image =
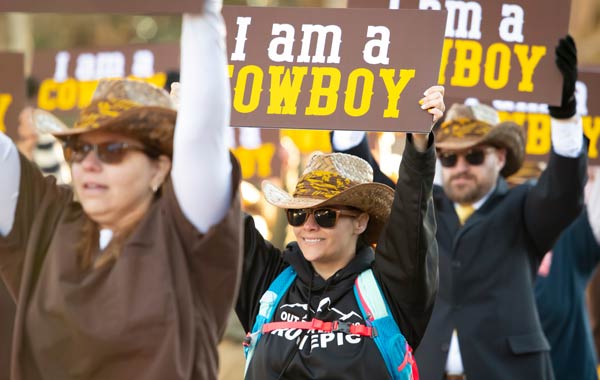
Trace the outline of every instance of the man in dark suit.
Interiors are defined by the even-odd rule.
[[[571,223],[581,211],[586,162],[580,118],[575,115],[574,87],[577,75],[576,52],[572,38],[560,40],[557,50],[557,63],[564,77],[562,104],[551,108],[553,147],[547,168],[535,185],[526,184],[510,189],[504,178],[518,170],[524,158],[524,139],[519,127],[513,123],[499,123],[497,111],[484,105],[455,105],[448,111],[444,122],[436,134],[438,154],[442,168],[443,187],[434,188],[439,253],[440,287],[428,329],[415,355],[423,380],[540,380],[554,379],[548,342],[543,333],[536,309],[533,286],[539,264],[545,253],[551,248],[563,229]],[[364,138],[361,145],[344,144],[343,137],[334,135],[332,141],[333,148],[362,156],[370,153]]]

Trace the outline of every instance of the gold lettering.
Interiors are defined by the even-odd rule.
[[[590,142],[589,151],[589,158],[593,159],[598,158],[598,142],[600,134],[600,116],[586,116],[582,118],[583,123],[583,127],[585,135],[589,138]]]
[[[531,56],[528,58],[529,46],[518,44],[514,46],[514,51],[517,56],[521,69],[521,80],[518,85],[518,91],[523,92],[532,92],[534,89],[534,85],[532,79],[536,68],[542,57],[546,55],[546,46],[531,46]]]
[[[454,64],[454,74],[451,80],[451,86],[470,87],[475,87],[479,82],[480,74],[481,70],[482,50],[481,44],[475,41],[465,40],[455,40],[456,58]]]
[[[526,154],[543,155],[549,153],[551,148],[551,121],[549,115],[541,114],[527,114],[527,135]]]
[[[290,70],[282,66],[269,66],[269,73],[271,76],[270,99],[270,103],[267,109],[267,114],[284,114],[295,115],[297,110],[296,104],[299,96],[304,78],[308,71],[308,67],[293,67],[290,75]]]
[[[337,108],[338,92],[341,81],[341,74],[340,70],[332,67],[313,67],[311,71],[313,78],[313,84],[310,93],[311,93],[309,105],[305,111],[305,115],[325,116],[333,114]],[[329,86],[324,84],[326,78],[328,78]],[[321,106],[321,100],[325,99],[325,105]]]
[[[444,85],[446,81],[445,70],[446,72],[450,52],[453,47],[454,43],[454,39],[445,39],[444,41],[442,54],[439,73],[438,82],[439,84]]]
[[[253,112],[258,108],[262,91],[262,86],[264,75],[262,70],[259,66],[253,65],[248,65],[241,68],[238,74],[235,89],[234,87],[233,104],[235,110],[241,113],[249,113]],[[249,100],[247,103],[244,102],[249,79],[247,78],[252,75],[252,81],[250,89]]]
[[[496,90],[504,88],[509,80],[511,53],[509,47],[502,43],[493,43],[488,49],[486,55],[486,61],[484,71],[484,83],[490,88]],[[498,75],[495,77],[496,69],[498,67]]]
[[[272,176],[272,172],[271,163],[273,157],[275,153],[275,145],[271,143],[266,143],[261,145],[259,149],[257,149],[256,156],[258,177],[262,178],[266,178]]]
[[[255,149],[250,149],[243,147],[238,147],[232,150],[234,154],[240,163],[242,175],[242,179],[249,179],[256,176],[260,178],[266,178],[272,176],[271,163],[272,159],[275,153],[275,146],[271,143],[266,143]]]
[[[280,133],[281,137],[287,137],[291,139],[301,152],[305,154],[315,152],[313,151],[331,152],[331,147],[329,137],[329,131],[319,130],[306,130],[282,129]]]
[[[383,80],[388,94],[388,102],[387,107],[384,111],[383,116],[385,118],[397,118],[399,115],[398,102],[402,93],[411,79],[415,78],[416,70],[412,69],[401,69],[398,76],[399,78],[398,82],[394,82],[395,73],[395,69],[380,69],[380,76]]]
[[[53,111],[57,108],[57,104],[56,99],[58,86],[56,82],[52,79],[46,79],[41,82],[39,91],[38,92],[38,107],[45,110],[49,111]]]
[[[346,88],[345,95],[344,110],[349,116],[358,117],[365,115],[369,110],[373,94],[374,76],[370,70],[363,68],[352,70],[348,79],[347,90]],[[360,103],[356,109],[354,105],[356,98],[356,92],[358,85],[358,81],[360,77],[364,78],[363,90],[360,97]]]

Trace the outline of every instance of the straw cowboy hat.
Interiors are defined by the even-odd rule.
[[[62,140],[67,140],[73,136],[92,131],[99,130],[114,132],[132,137],[144,143],[148,148],[155,149],[164,154],[172,157],[173,135],[177,113],[174,105],[168,93],[163,89],[142,81],[126,79],[101,79],[94,93],[90,105],[81,110],[79,117],[72,128],[68,127],[64,123],[51,113],[38,109],[33,112],[33,119],[37,129],[43,133],[49,133]]]
[[[377,242],[379,235],[389,216],[394,195],[393,189],[386,185],[378,183],[373,183],[373,171],[371,166],[364,160],[358,157],[342,153],[334,153],[330,154],[314,154],[297,183],[294,193],[290,194],[267,180],[262,182],[262,189],[267,202],[275,206],[286,209],[295,209],[331,206],[350,206],[361,210],[369,214],[370,218],[364,234],[368,242],[372,244]]]
[[[509,176],[517,171],[523,163],[525,152],[525,138],[522,128],[512,121],[500,122],[498,112],[492,107],[482,104],[470,106],[456,103],[446,112],[445,120],[436,133],[436,148],[442,150],[464,150],[477,145],[485,144],[500,148],[505,148],[507,153],[505,165],[500,173],[504,177]]]

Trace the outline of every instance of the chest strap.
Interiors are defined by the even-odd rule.
[[[374,337],[376,333],[374,328],[370,326],[348,323],[350,322],[336,321],[328,322],[317,319],[314,319],[310,321],[282,321],[265,323],[262,327],[262,333],[265,334],[280,329],[290,329],[311,330],[325,332],[341,332],[349,334],[354,334],[367,337]]]

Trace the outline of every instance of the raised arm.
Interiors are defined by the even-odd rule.
[[[390,218],[378,242],[374,268],[377,277],[389,302],[393,314],[410,345],[416,349],[424,333],[431,314],[438,287],[438,254],[436,238],[436,226],[432,194],[435,169],[435,151],[432,134],[408,134],[405,149],[401,163]],[[425,94],[423,107],[434,115],[434,122],[441,117],[444,109],[443,98],[443,88],[439,88]],[[436,112],[431,111],[432,106]]]
[[[230,109],[230,95],[225,44],[225,28],[221,13],[221,1],[205,0],[205,12],[200,15],[184,15],[183,19],[181,43],[181,86],[177,124],[175,129],[173,163],[171,174],[176,197],[185,215],[200,232],[205,233],[225,216],[231,202],[231,177],[232,167],[226,141],[226,129],[229,125]]]
[[[30,240],[31,227],[36,223],[51,231],[57,220],[72,200],[72,193],[69,188],[62,186],[56,186],[56,180],[52,176],[44,177],[39,169],[23,156],[18,154],[15,144],[4,134],[0,133],[0,270],[2,279],[14,298],[18,297],[27,251],[37,254],[41,254],[39,250],[33,248],[49,243],[42,237]]]
[[[380,238],[376,250],[374,270],[389,303],[393,314],[410,345],[415,350],[423,335],[433,308],[433,302],[437,293],[438,275],[438,267],[437,244],[435,238],[436,227],[433,206],[432,192],[435,169],[435,153],[433,144],[424,152],[416,151],[412,136],[409,133],[400,167],[398,180],[391,214],[385,229]]]
[[[551,134],[553,147],[548,166],[533,189],[529,194],[526,201],[524,216],[527,230],[537,250],[539,260],[550,249],[563,229],[571,223],[579,214],[583,206],[583,191],[587,158],[583,146],[583,131],[581,119],[576,113],[575,85],[577,78],[577,53],[574,41],[568,36],[559,42],[556,52],[556,63],[563,76],[563,88],[561,105],[549,107],[552,122],[551,126],[552,130]]]
[[[0,225],[0,235],[6,237],[12,231],[19,192],[20,174],[20,161],[16,146],[5,134],[0,133]]]

